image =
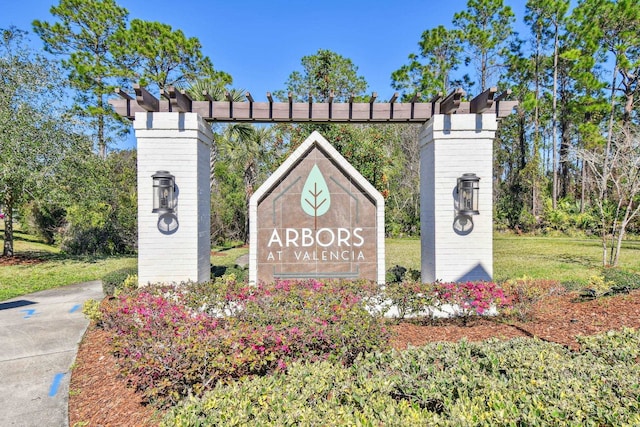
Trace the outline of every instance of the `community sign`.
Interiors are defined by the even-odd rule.
[[[384,283],[385,276],[384,249],[384,200],[381,194],[318,132],[313,132],[256,192],[250,201],[250,282],[271,282],[278,279],[366,279]]]

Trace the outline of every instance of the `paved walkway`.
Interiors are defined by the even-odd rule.
[[[40,427],[45,426],[68,426],[68,398],[71,367],[75,359],[79,343],[89,323],[82,313],[82,304],[89,299],[101,299],[103,295],[101,281],[93,281],[39,292],[0,302],[0,426]]]

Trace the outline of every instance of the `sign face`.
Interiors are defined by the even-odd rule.
[[[269,282],[278,279],[334,278],[384,280],[384,209],[382,196],[318,133],[314,132],[270,178],[260,188],[251,199],[250,281]]]

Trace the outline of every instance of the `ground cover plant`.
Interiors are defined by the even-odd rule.
[[[352,365],[346,364],[337,357],[315,358],[314,364],[302,358],[287,360],[285,368],[217,381],[201,399],[182,401],[171,409],[164,422],[169,425],[232,425],[236,421],[246,424],[248,419],[262,425],[349,423],[365,425],[402,425],[407,422],[432,425],[514,425],[513,408],[529,408],[533,412],[519,418],[525,425],[590,425],[591,420],[602,420],[598,425],[632,425],[635,420],[628,415],[637,409],[617,396],[609,400],[607,387],[617,393],[622,389],[615,376],[622,370],[636,377],[638,334],[633,330],[611,330],[629,325],[640,329],[640,307],[638,291],[587,301],[577,300],[578,291],[568,291],[556,281],[524,278],[501,284],[513,305],[502,317],[472,316],[466,325],[456,319],[429,321],[419,317],[406,321],[387,321],[384,326],[397,333],[389,342],[399,355],[431,345],[425,352],[433,357],[444,349],[469,344],[474,350],[486,337],[541,337],[537,339],[517,338],[519,352],[531,347],[531,353],[540,356],[550,344],[554,354],[562,352],[558,364],[563,366],[581,354],[598,356],[584,365],[599,365],[605,360],[612,365],[612,376],[601,366],[581,375],[582,367],[560,371],[575,385],[567,389],[556,373],[548,373],[554,379],[537,383],[538,369],[551,363],[552,359],[536,364],[526,360],[522,363],[519,382],[503,385],[508,378],[500,365],[481,381],[470,378],[469,363],[493,359],[478,354],[478,350],[451,351],[459,357],[464,369],[442,368],[437,361],[431,367],[445,376],[441,386],[457,380],[470,387],[479,381],[485,388],[471,397],[428,395],[421,391],[417,399],[409,387],[424,384],[424,370],[407,370],[400,390],[386,388],[379,392],[377,381],[399,378],[397,372],[386,371],[375,373],[352,370],[364,363],[357,359]],[[84,397],[88,391],[106,390],[103,400],[94,398],[98,402],[111,402],[115,380],[102,377],[109,365],[117,361],[104,352],[113,345],[107,341],[96,341],[96,329],[87,345],[100,357],[84,355],[84,345],[79,353],[78,368],[72,379],[72,389],[83,390],[71,397],[70,410],[76,421],[90,420],[99,424],[117,424],[117,420],[129,420],[132,414],[147,414],[148,407],[137,407],[139,397],[119,401],[117,409],[104,410],[104,404],[93,405]],[[219,283],[196,285],[202,288],[185,298],[164,292],[170,299],[200,313],[240,313],[236,300],[252,301],[256,295],[244,282]],[[257,323],[270,324],[275,313],[262,311],[270,306],[258,304],[256,314],[251,316]],[[502,342],[494,340],[485,344],[487,350],[497,345],[497,354],[511,357]],[[141,420],[157,426],[164,409],[157,416],[141,415]],[[381,360],[379,370],[389,350],[374,350],[367,353]],[[544,397],[542,403],[528,401],[523,396],[538,393]],[[312,313],[294,297],[292,307],[298,307],[299,313]],[[573,334],[591,333],[606,331],[601,335],[575,339]],[[637,389],[623,390],[621,395],[637,399]],[[496,405],[505,399],[510,402],[506,415]],[[438,421],[444,414],[452,415],[457,424]],[[631,283],[638,279],[637,275],[625,271],[624,277]],[[494,396],[489,407],[481,406],[483,393],[486,398]],[[593,403],[585,403],[593,390],[599,391]],[[88,380],[85,386],[75,383],[78,374]],[[618,358],[632,367],[626,371],[618,366]],[[316,422],[317,412],[324,412],[325,422]],[[498,395],[490,394],[498,377]],[[418,285],[408,277],[405,288]],[[602,421],[613,418],[621,419],[621,424]],[[552,408],[546,412],[540,408],[533,410],[530,405]],[[576,405],[572,401],[575,390],[579,390]],[[265,354],[274,354],[267,342]],[[514,289],[521,293],[517,299],[512,297]],[[160,380],[165,372],[160,370],[155,373]],[[512,396],[507,393],[513,389],[520,393]],[[565,405],[569,410],[557,409],[558,405]],[[79,410],[77,399],[86,407]],[[156,369],[165,369],[157,364],[150,364]],[[149,338],[149,342],[159,339],[157,335]],[[524,305],[524,316],[517,313]],[[396,290],[397,297],[402,298],[402,291]],[[550,341],[560,342],[556,349]],[[420,367],[422,362],[408,363]]]
[[[185,284],[177,286],[152,286],[121,294],[103,305],[101,323],[114,334],[113,345],[125,374],[147,401],[159,407],[169,407],[189,395],[199,395],[220,383],[286,370],[289,364],[298,360],[312,362],[325,360],[349,366],[359,354],[388,348],[389,337],[383,318],[368,313],[366,306],[378,288],[370,283],[301,281],[280,281],[270,285],[250,286],[230,275],[206,284]]]
[[[491,340],[479,343],[434,343],[400,352],[395,351],[375,352],[360,358],[350,367],[328,362],[316,364],[296,363],[286,372],[267,377],[253,378],[227,385],[219,384],[201,398],[191,398],[169,412],[163,422],[163,426],[230,425],[386,425],[391,426],[424,425],[441,426],[538,425],[601,426],[640,424],[640,387],[637,381],[640,371],[637,359],[640,332],[628,329],[583,339],[584,347],[576,353],[562,346],[537,339],[520,338],[508,341]]]

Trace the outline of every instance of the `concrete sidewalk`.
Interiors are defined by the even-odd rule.
[[[101,281],[93,281],[39,292],[0,302],[0,426],[68,426],[68,398],[71,367],[75,359],[79,343],[89,323],[82,313],[82,304],[89,299],[103,299]]]

